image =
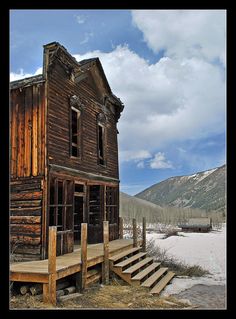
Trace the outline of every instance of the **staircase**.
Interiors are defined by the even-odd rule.
[[[164,267],[161,267],[161,263],[153,261],[153,258],[147,256],[147,252],[141,252],[142,247],[135,247],[113,256],[109,258],[110,265],[110,269],[125,281],[131,285],[135,286],[139,286],[150,289],[150,293],[155,294],[159,294],[173,278],[175,274],[171,271],[168,271],[168,268]]]

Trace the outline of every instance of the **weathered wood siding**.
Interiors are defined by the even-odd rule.
[[[34,85],[19,89],[19,88],[11,90],[10,130],[10,141],[11,159],[10,164],[11,178],[37,176],[41,176],[44,174],[45,152],[45,133],[44,124],[45,118],[44,113],[45,111],[44,84],[36,84]]]
[[[78,83],[73,82],[61,64],[56,61],[49,70],[48,75],[48,149],[49,163],[56,164],[83,171],[111,177],[118,179],[118,163],[117,134],[116,121],[112,112],[108,111],[106,115],[107,119],[106,130],[106,140],[105,151],[107,155],[105,168],[98,164],[97,146],[97,115],[102,111],[102,107],[97,103],[102,103],[92,81],[84,80]],[[81,116],[82,124],[82,144],[81,142],[82,159],[70,158],[70,105],[69,98],[74,95],[79,96],[84,106]],[[74,66],[75,62],[71,59],[70,63]]]
[[[16,256],[20,255],[21,258],[26,260],[31,259],[33,260],[40,259],[41,255],[41,245],[42,237],[41,239],[42,219],[42,177],[36,177],[34,178],[23,178],[12,180],[10,184],[10,197],[11,201],[10,212],[10,216],[11,252]]]

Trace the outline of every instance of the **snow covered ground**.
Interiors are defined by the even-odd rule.
[[[177,294],[182,291],[198,284],[211,285],[226,285],[226,225],[224,223],[222,229],[213,231],[208,233],[178,233],[184,236],[172,236],[162,240],[163,235],[154,232],[150,233],[147,233],[147,239],[153,239],[160,248],[167,250],[167,254],[173,256],[177,259],[182,261],[189,265],[199,265],[210,272],[212,274],[201,277],[181,278],[174,278],[170,284],[164,289],[163,295]]]

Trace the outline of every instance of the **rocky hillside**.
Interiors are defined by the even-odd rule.
[[[198,208],[206,210],[210,210],[225,211],[226,199],[226,167],[224,164],[223,166],[191,175],[187,176],[182,176],[172,177],[154,185],[135,195],[137,197],[161,206],[187,207],[194,208]]]

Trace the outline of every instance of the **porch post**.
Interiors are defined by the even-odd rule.
[[[146,250],[146,219],[147,218],[143,217],[143,221],[142,234],[142,251],[145,252]]]
[[[103,243],[104,261],[102,267],[102,280],[104,284],[109,284],[109,222],[107,221],[103,221]]]
[[[48,254],[48,274],[49,272],[48,280],[48,284],[43,284],[43,298],[44,302],[48,302],[55,306],[56,304],[56,244],[57,232],[57,228],[56,226],[53,226],[49,227],[49,233]]]
[[[87,273],[87,223],[81,223],[81,273],[81,288],[80,286],[81,291],[85,289],[86,285]]]
[[[133,219],[133,247],[137,247],[137,223],[136,219]]]
[[[122,239],[123,239],[123,218],[121,217],[119,217],[119,238]]]

